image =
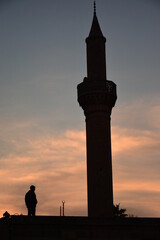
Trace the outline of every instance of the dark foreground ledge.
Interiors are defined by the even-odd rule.
[[[42,216],[31,217],[23,216],[13,216],[9,218],[0,218],[0,239],[3,240],[96,240],[160,240],[160,218],[127,218],[103,219],[83,217],[64,217]]]

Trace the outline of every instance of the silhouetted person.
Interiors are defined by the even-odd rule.
[[[35,192],[35,187],[36,186],[32,185],[31,184],[30,189],[26,194],[25,197],[25,201],[28,211],[28,216],[35,216],[36,210],[37,200]]]

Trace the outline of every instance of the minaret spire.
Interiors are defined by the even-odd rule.
[[[87,48],[87,76],[89,80],[98,81],[105,81],[107,77],[106,74],[106,67],[105,50],[105,46],[106,38],[104,37],[99,24],[98,19],[96,15],[96,3],[94,0],[94,13],[91,28],[89,34],[90,35],[86,38]]]
[[[94,15],[96,15],[96,1],[94,1]]]

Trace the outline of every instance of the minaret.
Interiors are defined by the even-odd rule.
[[[106,75],[105,43],[107,39],[103,36],[96,14],[96,7],[94,1],[94,14],[91,29],[89,35],[86,39],[87,51],[87,77],[84,78],[83,82],[78,85],[78,101],[84,112],[86,123],[86,136],[87,158],[87,178],[88,200],[88,217],[113,217],[113,197],[112,174],[112,165],[111,142],[111,127],[110,122],[112,109],[114,106],[117,98],[116,91],[116,85],[111,81],[107,80]]]

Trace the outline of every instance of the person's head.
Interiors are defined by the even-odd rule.
[[[31,185],[30,188],[31,191],[35,191],[35,186],[33,185]]]

